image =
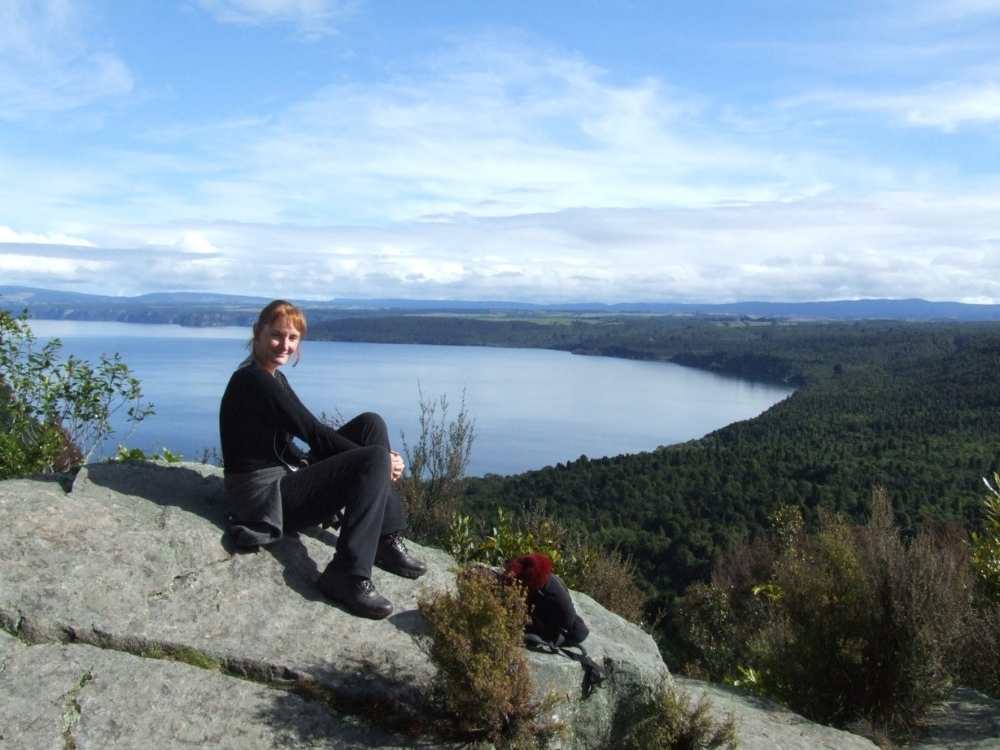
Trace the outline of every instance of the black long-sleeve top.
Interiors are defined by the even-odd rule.
[[[251,361],[237,369],[231,377],[221,401],[220,414],[220,435],[224,467],[226,474],[240,474],[282,465],[296,465],[303,456],[297,449],[291,439],[297,437],[308,444],[313,454],[324,458],[359,446],[316,418],[300,401],[281,372],[277,370],[273,376],[255,362]]]

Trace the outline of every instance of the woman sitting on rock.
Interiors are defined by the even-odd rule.
[[[401,535],[405,527],[404,514],[393,484],[405,469],[401,456],[390,448],[387,425],[379,415],[366,411],[337,430],[322,423],[302,404],[279,369],[294,357],[298,363],[300,344],[306,333],[305,316],[295,305],[277,299],[263,308],[253,329],[250,355],[231,376],[220,407],[220,430],[225,476],[225,491],[232,507],[231,535],[239,548],[265,545],[280,539],[283,534],[332,520],[343,510],[335,556],[317,582],[323,594],[356,615],[381,620],[392,612],[392,603],[376,591],[370,578],[373,564],[401,576],[415,579],[427,571],[423,563],[408,554]],[[308,457],[293,442],[295,436],[309,445]]]

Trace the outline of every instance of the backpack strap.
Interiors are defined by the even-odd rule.
[[[526,647],[532,650],[546,653],[561,654],[580,663],[584,671],[582,687],[583,698],[588,698],[596,688],[601,687],[605,678],[604,672],[600,666],[589,657],[581,644],[562,645],[563,638],[561,634],[556,642],[546,641],[536,634],[526,633],[524,637]],[[578,653],[570,649],[579,649]]]

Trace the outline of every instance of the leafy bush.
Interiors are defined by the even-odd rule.
[[[674,645],[674,654],[682,665],[682,672],[701,679],[732,684],[743,684],[752,659],[751,648],[755,635],[765,624],[768,614],[768,601],[779,593],[773,587],[760,582],[770,580],[778,553],[791,542],[802,529],[802,518],[797,508],[786,507],[778,510],[772,517],[772,533],[747,542],[740,542],[716,561],[710,584],[692,584],[679,601],[674,612],[674,631],[680,635],[679,643]]]
[[[95,449],[112,432],[111,419],[121,409],[126,409],[127,421],[134,425],[153,412],[152,406],[141,401],[141,386],[118,355],[102,356],[96,365],[71,355],[61,362],[58,357],[62,342],[54,338],[39,348],[25,316],[15,317],[0,310],[0,478],[53,470],[65,470],[89,459]]]
[[[605,550],[589,542],[583,533],[569,530],[550,517],[536,512],[517,518],[497,507],[496,522],[486,531],[478,531],[472,518],[459,513],[453,516],[445,545],[447,550],[461,562],[478,562],[493,566],[501,566],[514,557],[536,552],[544,553],[552,559],[556,571],[568,587],[588,594],[607,609],[637,624],[643,620],[645,596],[636,583],[635,564],[616,550]]]
[[[454,420],[448,421],[449,401],[443,394],[436,401],[427,398],[419,391],[420,429],[416,444],[409,445],[403,435],[403,450],[409,470],[401,481],[402,497],[406,507],[410,533],[416,540],[426,543],[439,543],[446,538],[454,513],[459,512],[463,490],[463,477],[469,461],[475,436],[475,425],[467,410],[464,393]]]
[[[994,484],[992,486],[984,477],[984,481],[990,493],[984,500],[984,528],[982,533],[973,532],[971,536],[971,562],[981,593],[988,601],[1000,603],[1000,488],[1000,475],[993,473]]]
[[[988,604],[982,602],[969,613],[960,651],[956,659],[960,684],[979,690],[996,698],[1000,698],[1000,603]]]
[[[644,702],[638,707],[630,729],[622,743],[622,750],[710,750],[718,748],[729,748],[735,750],[738,746],[735,723],[731,715],[719,724],[711,716],[711,703],[704,694],[692,707],[690,697],[676,691],[664,682],[649,700]]]
[[[445,592],[419,599],[418,607],[430,626],[428,653],[437,670],[436,682],[446,708],[467,735],[484,738],[500,748],[527,748],[536,746],[539,734],[552,728],[542,726],[537,719],[541,707],[532,700],[532,683],[523,648],[523,630],[528,620],[524,592],[518,585],[501,585],[497,576],[485,568],[476,566],[463,569],[457,576],[455,593]]]
[[[180,463],[183,459],[182,454],[173,452],[164,446],[158,451],[152,453],[148,453],[139,448],[130,448],[120,443],[115,454],[109,461],[128,462],[161,461],[165,463]]]
[[[587,561],[576,573],[568,573],[566,579],[570,587],[587,594],[604,607],[630,621],[650,629],[654,628],[658,621],[655,616],[651,621],[646,619],[645,607],[647,596],[637,583],[637,569],[634,561],[618,550],[603,550],[585,543],[583,553],[573,556],[578,560]]]
[[[730,631],[713,643],[709,626],[701,634],[700,652],[708,657],[705,669],[712,674],[725,673],[732,680],[752,675],[755,687],[810,718],[825,723],[842,723],[857,719],[868,719],[876,730],[903,737],[914,728],[926,711],[949,692],[957,666],[952,662],[970,612],[968,551],[959,535],[940,528],[922,532],[908,544],[901,540],[886,493],[877,490],[873,495],[871,518],[865,526],[852,525],[840,517],[821,515],[819,531],[810,535],[801,529],[773,538],[777,551],[768,573],[747,589],[747,585],[703,591],[691,600],[709,611],[701,620]],[[736,649],[732,644],[741,637],[746,645]]]
[[[994,472],[992,484],[983,478],[989,492],[984,501],[984,516],[983,531],[970,534],[970,563],[975,581],[975,594],[972,608],[967,619],[963,641],[956,659],[959,666],[959,678],[962,684],[982,691],[996,697],[1000,697],[1000,488],[1000,477]]]
[[[478,530],[471,517],[455,514],[450,525],[446,545],[449,551],[461,562],[475,561],[494,566],[502,566],[513,557],[536,552],[547,554],[557,568],[561,568],[564,556],[563,550],[568,534],[552,520],[537,515],[525,518],[516,519],[501,507],[496,509],[496,520],[487,531]]]

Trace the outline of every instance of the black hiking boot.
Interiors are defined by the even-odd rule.
[[[427,572],[427,568],[424,563],[409,554],[401,534],[387,534],[380,539],[376,556],[375,563],[379,568],[406,578],[415,579]]]
[[[383,619],[392,613],[393,607],[389,600],[377,592],[370,578],[352,575],[328,566],[319,579],[318,586],[325,596],[336,603],[341,605],[350,613],[370,619]]]

